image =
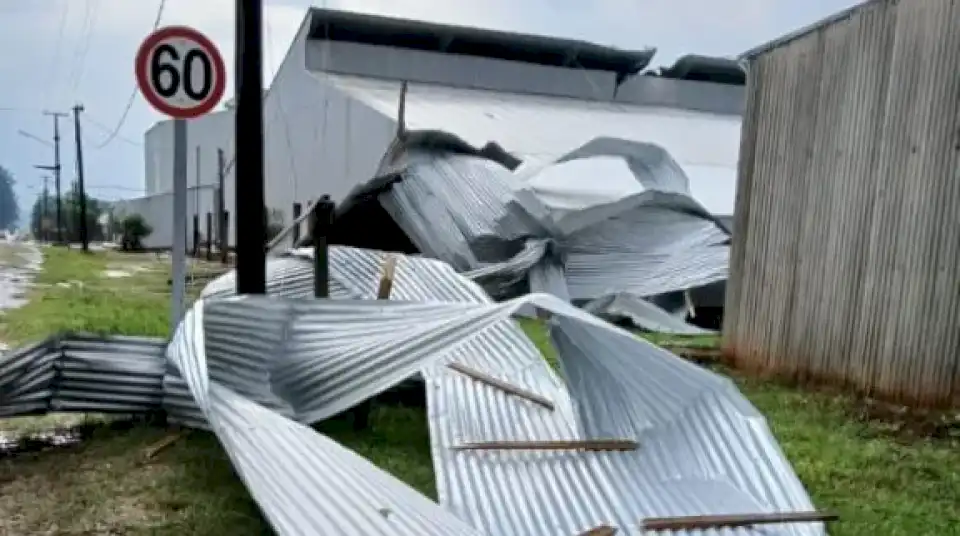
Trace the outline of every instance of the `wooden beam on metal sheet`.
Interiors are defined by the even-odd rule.
[[[458,363],[449,363],[447,367],[472,379],[479,382],[501,390],[509,394],[529,401],[539,405],[551,411],[555,411],[555,406],[553,402],[546,398],[536,393],[516,386],[485,373]]]
[[[642,523],[642,529],[649,531],[669,531],[692,530],[722,528],[734,528],[758,525],[815,522],[824,522],[837,521],[840,517],[834,513],[810,512],[794,512],[790,513],[770,513],[692,516],[682,517],[652,518],[645,519]]]
[[[576,536],[613,536],[617,534],[617,528],[607,525],[603,525],[601,526],[595,527],[579,534]]]
[[[379,282],[377,294],[377,300],[389,300],[391,295],[394,281],[394,277],[397,263],[397,256],[390,254],[385,257]]]
[[[474,442],[454,447],[455,450],[573,450],[603,452],[601,451],[635,451],[639,446],[638,442],[632,440],[612,439],[598,439],[596,440],[569,440],[547,441],[504,441]]]

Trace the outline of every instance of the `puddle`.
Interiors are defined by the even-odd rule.
[[[26,433],[11,430],[5,431],[0,429],[0,459],[26,454],[79,446],[99,432],[106,431],[127,431],[136,426],[166,426],[166,418],[162,411],[135,415],[117,416],[111,418],[88,420],[72,426],[65,426],[55,427],[45,430]]]
[[[9,457],[32,452],[37,452],[53,448],[67,447],[79,444],[84,438],[83,430],[50,430],[26,435],[17,435],[0,432],[0,458]]]

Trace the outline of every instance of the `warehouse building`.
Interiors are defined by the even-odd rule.
[[[911,1],[873,0],[747,54],[749,75],[724,332],[724,351],[739,367],[806,380],[816,380],[852,387],[862,393],[914,405],[941,406],[960,402],[960,291],[960,181],[957,173],[960,142],[960,80],[955,73],[960,51],[960,4],[946,0]]]
[[[732,61],[690,56],[663,70],[649,69],[654,50],[622,51],[578,41],[465,28],[319,9],[310,9],[265,97],[265,148],[266,204],[276,223],[290,223],[294,208],[327,193],[337,202],[374,175],[397,132],[401,84],[408,82],[404,121],[407,128],[444,130],[480,147],[492,141],[527,163],[546,162],[596,137],[605,136],[655,143],[666,149],[685,169],[698,200],[720,218],[732,216],[740,122],[743,105],[743,74]],[[227,171],[223,191],[227,212],[234,205],[232,111],[228,109],[188,122],[188,162],[189,212],[197,214],[202,233],[207,212],[216,212],[218,176],[217,149],[224,150]],[[172,211],[172,124],[161,121],[145,135],[146,197],[121,203],[118,211],[143,213],[156,229],[147,242],[150,247],[170,247],[169,215]],[[228,214],[230,243],[234,243],[232,214]]]

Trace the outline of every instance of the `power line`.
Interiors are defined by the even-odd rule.
[[[112,130],[109,136],[101,143],[94,147],[96,149],[102,149],[111,143],[118,135],[127,117],[135,99],[138,91],[136,86],[134,86],[116,127]],[[157,13],[153,25],[154,31],[158,28],[165,8],[166,0],[160,0]]]
[[[51,89],[54,85],[59,69],[64,34],[69,12],[70,3],[65,0],[62,3],[61,15],[58,28],[57,37],[55,41],[55,50],[53,60],[51,64],[52,69],[48,78],[48,82],[44,96],[44,102],[48,101]]]
[[[106,134],[111,134],[111,128],[100,122],[88,116],[88,114],[83,114],[82,120]],[[142,143],[139,142],[121,135],[115,135],[116,139],[135,146],[142,146]]]
[[[84,28],[85,32],[82,30],[80,42],[77,51],[77,57],[75,61],[77,68],[77,73],[73,83],[73,92],[76,92],[83,77],[85,69],[85,61],[88,54],[99,14],[100,0],[87,0],[84,22]]]
[[[123,186],[119,185],[103,184],[95,184],[91,185],[87,185],[86,188],[89,190],[95,189],[98,190],[112,190],[123,191],[138,192],[142,192],[145,190],[143,188],[139,188]]]

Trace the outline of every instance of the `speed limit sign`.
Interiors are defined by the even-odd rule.
[[[198,117],[212,110],[220,101],[224,93],[226,73],[223,59],[213,42],[199,32],[191,28],[179,26],[161,28],[149,35],[141,45],[136,55],[135,68],[139,89],[150,104],[160,112],[177,119],[186,119]]]

